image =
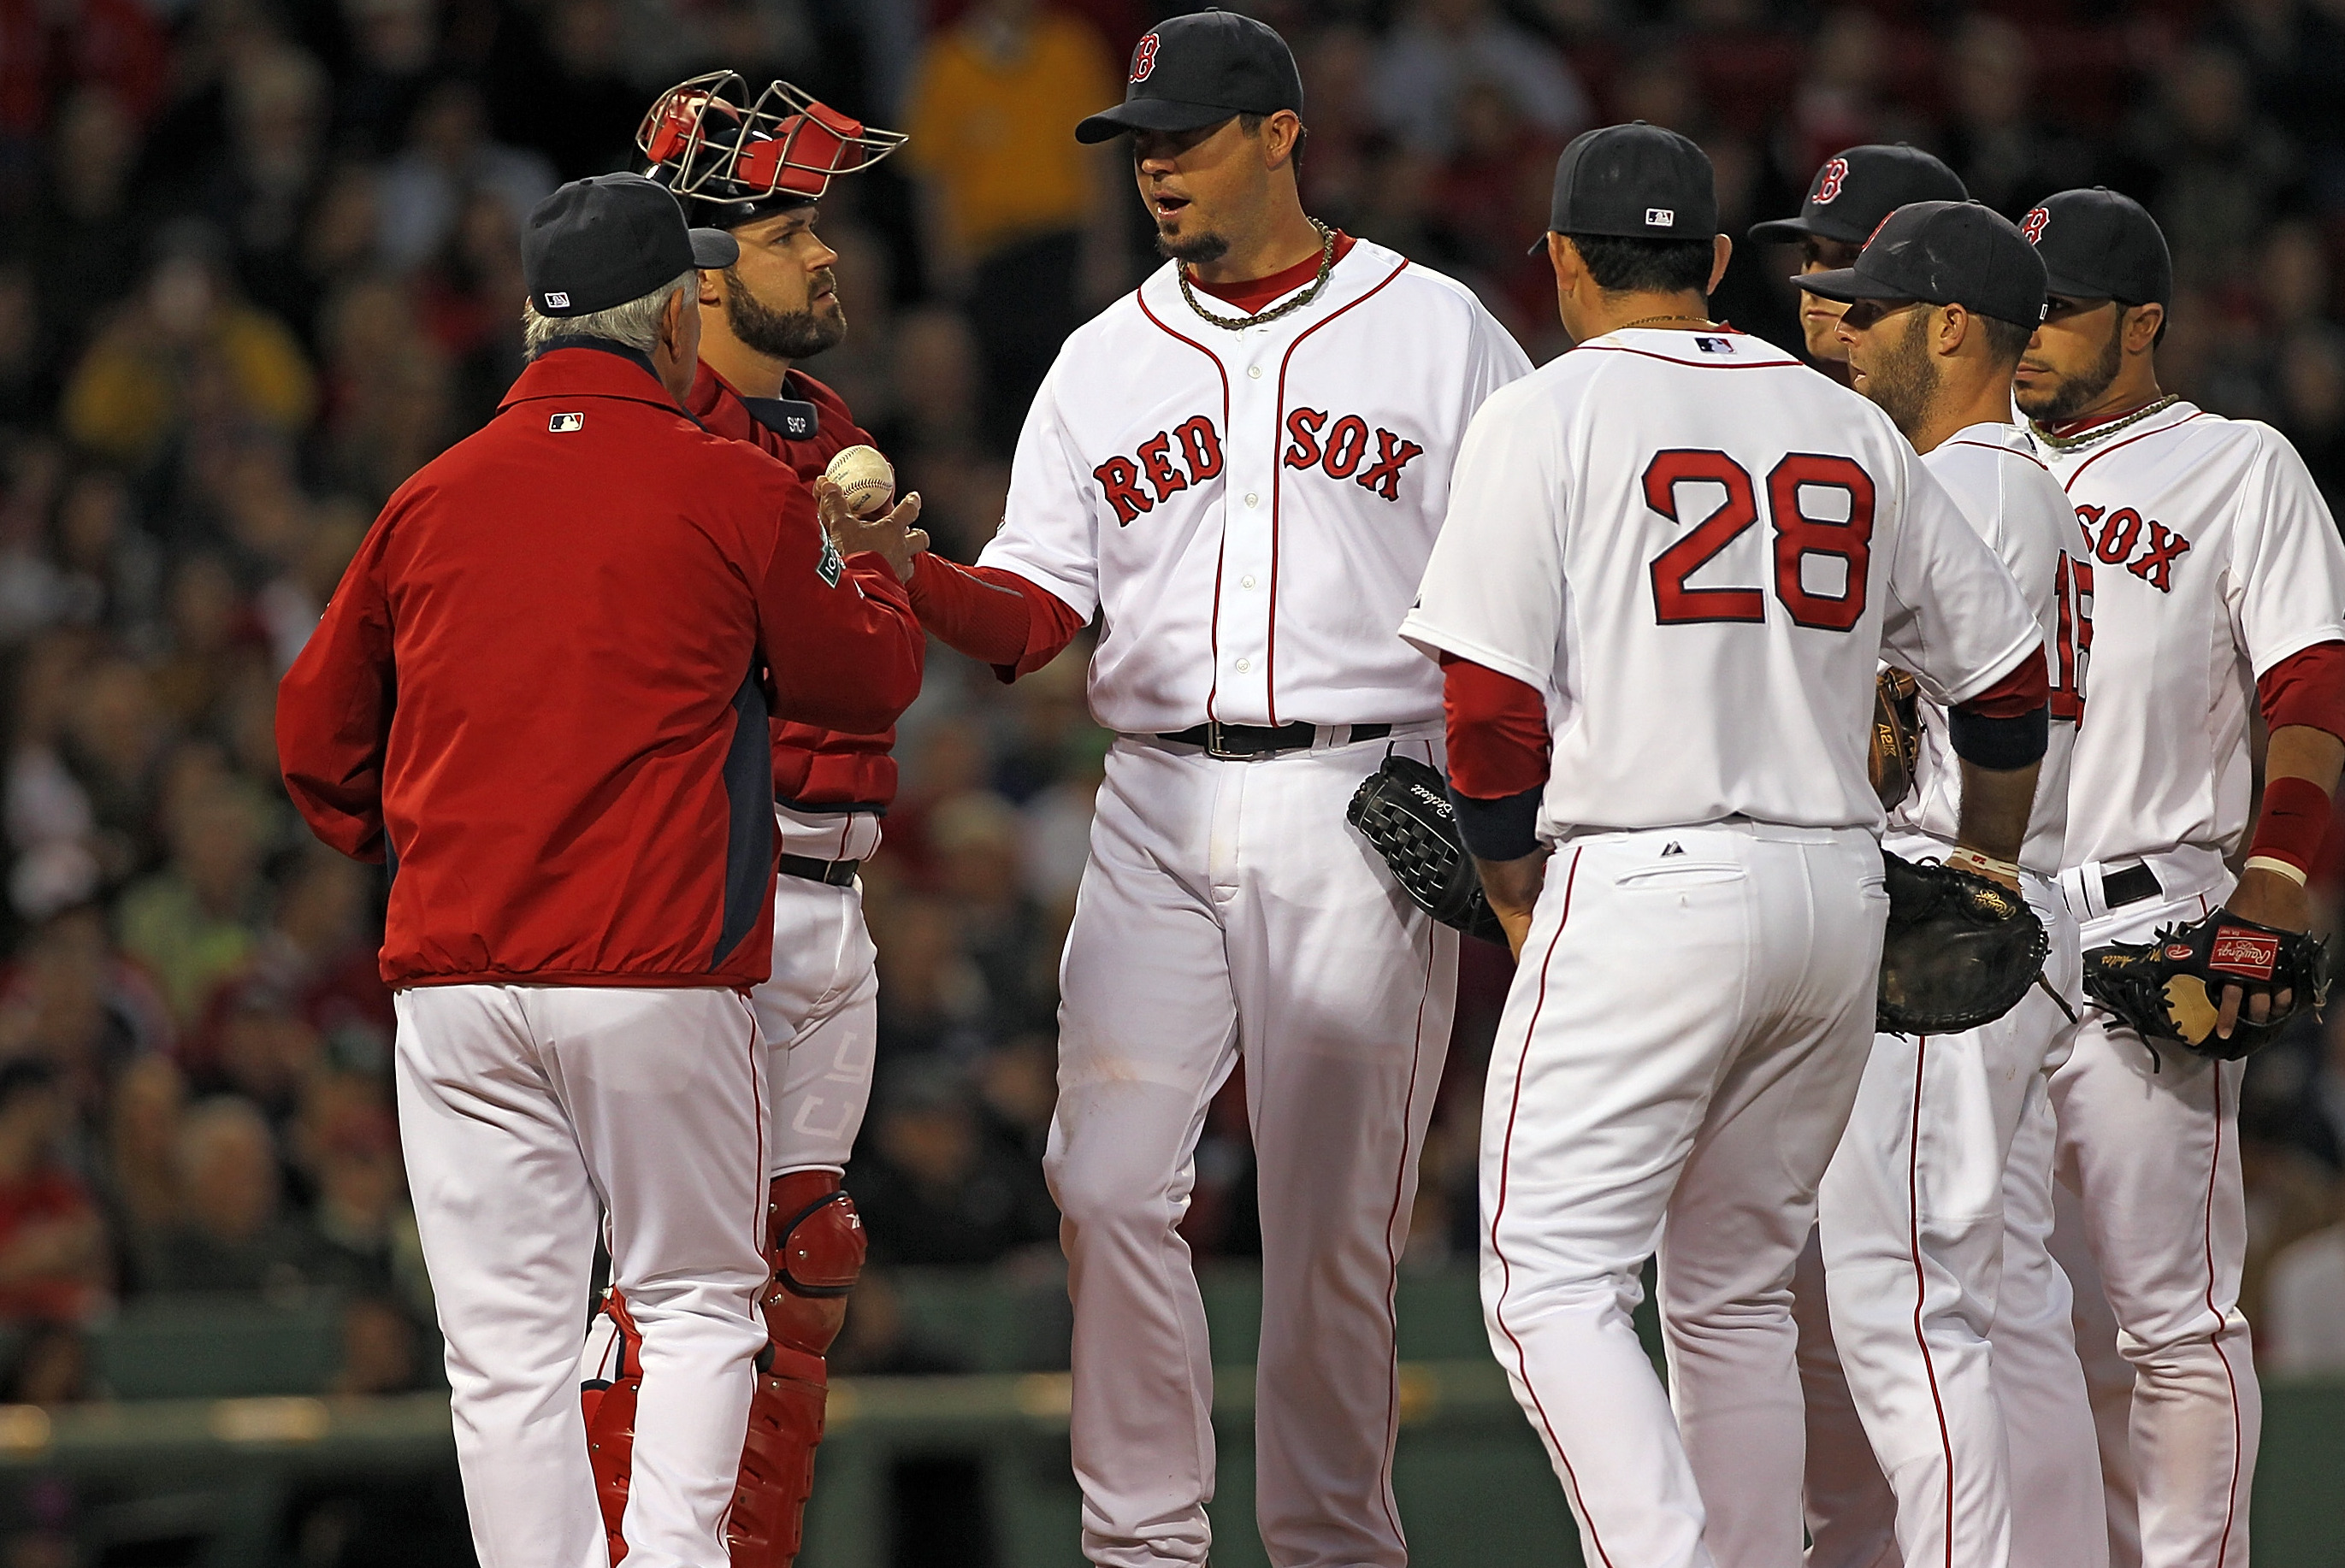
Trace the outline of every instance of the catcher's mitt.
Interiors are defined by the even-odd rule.
[[[1442,775],[1426,764],[1394,754],[1357,788],[1348,805],[1345,816],[1384,859],[1404,892],[1436,920],[1475,936],[1503,945],[1505,934],[1483,891],[1472,860],[1467,854]]]
[[[2269,1044],[2289,1019],[2324,1005],[2330,976],[2330,953],[2323,939],[2259,925],[2218,909],[2194,923],[2160,928],[2149,943],[2115,943],[2085,953],[2084,987],[2092,1000],[2151,1042],[2176,1041],[2198,1055],[2218,1060],[2238,1060]],[[2223,989],[2236,985],[2243,993],[2239,1014],[2228,1040],[2215,1036]],[[2292,992],[2290,1006],[2257,1024],[2248,1017],[2248,1005],[2258,995],[2276,997],[2282,991]]]
[[[1878,674],[1868,763],[1869,777],[1884,809],[1893,810],[1912,790],[1920,749],[1919,690],[1915,677],[1901,669],[1884,668]]]
[[[1998,1018],[2014,1007],[2040,974],[2050,943],[2041,922],[2019,895],[1984,876],[1934,862],[1914,863],[1883,850],[1885,885],[1890,903],[1876,1006],[1876,1029],[1895,1034],[1956,1034]]]

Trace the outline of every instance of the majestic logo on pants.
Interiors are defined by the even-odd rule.
[[[1396,501],[1404,470],[1425,448],[1392,431],[1372,427],[1359,416],[1348,414],[1331,420],[1328,411],[1304,407],[1292,410],[1284,425],[1290,442],[1283,457],[1286,467],[1299,470],[1316,467],[1332,479],[1347,479],[1391,501]],[[1373,436],[1374,456],[1369,454]]]
[[[2075,509],[2087,546],[2100,561],[2121,565],[2164,593],[2172,592],[2172,567],[2193,547],[2189,540],[2129,507],[2111,510],[2080,504]]]

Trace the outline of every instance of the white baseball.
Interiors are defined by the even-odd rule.
[[[894,496],[895,477],[891,463],[872,446],[860,444],[842,449],[827,463],[826,475],[839,488],[852,514],[869,517],[886,508]]]

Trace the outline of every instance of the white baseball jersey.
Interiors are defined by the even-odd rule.
[[[2050,684],[2051,723],[2021,865],[2049,877],[2059,873],[2068,804],[2070,762],[2082,709],[2091,641],[2092,565],[2069,556],[2073,521],[2065,497],[2025,435],[2006,423],[1983,423],[1959,431],[1922,459],[2007,569],[2031,604],[2044,638]],[[1961,773],[1951,745],[1946,707],[1926,697],[1921,703],[1922,737],[1914,793],[1891,816],[1890,829],[1921,833],[1947,845],[1955,844],[1961,801]]]
[[[1439,676],[1392,634],[1415,590],[1447,501],[1453,460],[1468,421],[1487,394],[1529,369],[1522,350],[1461,284],[1362,240],[1335,265],[1322,295],[1303,310],[1235,332],[1203,321],[1185,301],[1172,264],[1071,336],[1037,396],[1019,440],[1004,524],[980,560],[1030,580],[1104,626],[1088,678],[1092,712],[1102,725],[1127,733],[1179,732],[1210,719],[1235,724],[1412,723],[1441,713]]]
[[[1447,650],[1546,692],[1555,747],[1538,830],[1549,841],[1583,830],[1676,826],[1737,817],[1794,826],[1879,828],[1883,817],[1864,765],[1875,664],[1884,647],[1940,702],[1961,703],[1990,688],[2043,641],[2025,598],[1883,411],[1762,340],[1740,334],[1639,329],[1599,337],[1493,397],[1469,431],[1452,488],[1451,512],[1402,634],[1429,652]]]
[[[2079,556],[2094,566],[2094,711],[2075,748],[2066,862],[2072,865],[2120,861],[2181,845],[2229,853],[2249,824],[2252,788],[2249,735],[2254,682],[2287,656],[2325,642],[2345,640],[2345,545],[2302,460],[2285,439],[2263,422],[2224,420],[2183,400],[2100,440],[2062,450],[2032,437],[2031,445],[2066,491],[2081,531]]]

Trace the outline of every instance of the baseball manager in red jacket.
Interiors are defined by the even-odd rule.
[[[639,176],[605,176],[564,186],[533,212],[523,241],[530,362],[491,424],[423,469],[391,498],[280,692],[277,737],[289,793],[321,839],[394,869],[381,968],[398,1000],[397,1085],[410,1181],[444,1334],[459,1452],[476,1547],[483,1568],[601,1568],[606,1555],[574,1379],[599,1212],[606,1216],[614,1273],[641,1331],[642,1373],[625,1531],[630,1568],[719,1568],[763,1327],[764,1061],[745,991],[767,974],[775,852],[768,713],[857,732],[885,729],[917,693],[924,642],[900,583],[915,544],[900,524],[839,522],[834,547],[801,480],[755,447],[708,434],[682,408],[697,364],[697,268],[729,265],[736,243],[722,232],[688,230],[674,197]]]

